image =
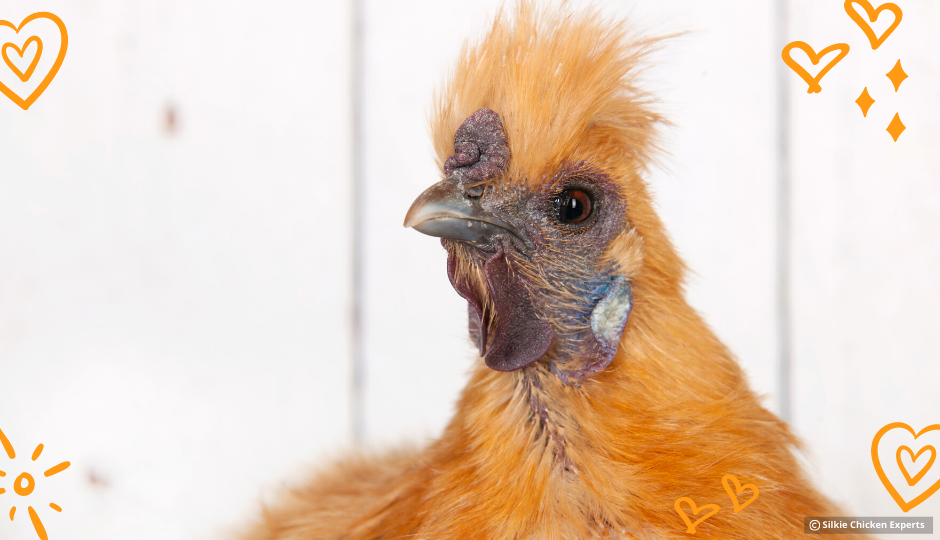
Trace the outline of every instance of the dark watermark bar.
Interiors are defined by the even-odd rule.
[[[906,517],[804,517],[804,534],[810,534],[933,534],[933,517]]]

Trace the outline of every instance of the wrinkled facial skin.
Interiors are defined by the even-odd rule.
[[[550,177],[535,182],[505,177],[510,152],[498,114],[483,108],[469,117],[455,134],[455,154],[445,162],[446,179],[426,191],[414,203],[405,224],[441,239],[448,253],[448,275],[454,288],[469,304],[470,331],[489,367],[501,371],[513,371],[540,360],[550,362],[552,371],[565,382],[581,379],[605,368],[613,358],[633,302],[629,285],[605,254],[611,241],[626,228],[626,204],[614,181],[601,169],[585,161],[564,166]],[[579,223],[567,223],[562,219],[564,194],[578,189],[590,198],[590,215]]]
[[[481,273],[491,256],[501,251],[506,258],[510,272],[521,276],[536,312],[531,315],[551,324],[554,339],[547,353],[555,373],[567,379],[579,379],[606,366],[611,358],[604,358],[611,347],[593,333],[591,321],[595,308],[619,283],[615,268],[604,256],[609,243],[625,226],[625,205],[615,186],[604,173],[586,164],[579,164],[563,170],[534,190],[519,188],[501,189],[500,185],[522,185],[522,182],[497,181],[487,186],[480,202],[482,207],[523,233],[523,242],[509,232],[494,235],[490,243],[469,243],[446,239],[441,240],[450,257],[456,257]],[[590,216],[582,223],[567,224],[560,221],[556,198],[562,193],[573,188],[589,194],[593,206]],[[481,341],[480,315],[471,307],[470,320],[471,335],[479,346]],[[497,314],[485,313],[483,317],[488,326],[486,350],[493,344]],[[476,291],[478,298],[492,297],[492,290]]]

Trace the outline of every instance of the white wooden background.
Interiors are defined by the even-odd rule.
[[[0,18],[17,23],[33,11],[53,11],[66,22],[70,40],[65,63],[50,87],[28,112],[0,98],[0,426],[18,450],[14,464],[0,454],[0,471],[39,470],[68,459],[72,468],[39,484],[31,498],[53,539],[211,539],[255,516],[274,490],[353,446],[356,432],[372,447],[429,439],[441,431],[472,360],[464,304],[446,282],[444,254],[436,241],[400,227],[404,212],[417,193],[437,180],[425,127],[430,96],[466,37],[479,35],[500,1],[363,1],[359,12],[351,1],[241,3],[218,0],[0,0]],[[940,422],[937,351],[940,347],[940,117],[939,4],[934,0],[898,0],[904,21],[884,46],[874,52],[837,0],[789,0],[785,19],[776,0],[625,0],[604,6],[656,34],[686,31],[657,54],[648,78],[673,126],[665,132],[667,154],[650,179],[666,223],[692,270],[688,296],[739,358],[773,410],[789,400],[794,427],[807,443],[808,461],[821,488],[857,515],[901,515],[873,472],[869,450],[873,434],[888,422],[903,421],[917,428]],[[847,41],[853,50],[823,81],[823,93],[811,96],[791,71],[779,82],[781,47],[796,38],[816,47]],[[362,215],[362,386],[352,384],[353,207]],[[35,538],[22,507],[15,522],[0,519],[0,539]],[[788,227],[778,231],[780,167],[790,168]],[[781,401],[780,351],[790,344],[791,392]],[[910,77],[896,94],[884,75],[899,57]],[[354,78],[354,14],[361,16],[361,79]],[[884,130],[896,111],[909,128],[895,144]],[[865,119],[853,101],[866,85],[877,102]],[[352,147],[354,95],[362,111],[360,145]],[[364,184],[358,201],[351,198],[353,162],[360,165]],[[940,516],[939,494],[911,514]],[[780,267],[791,277],[787,302],[779,303]],[[791,333],[781,339],[779,314],[788,308]],[[779,258],[780,232],[787,238],[791,259]],[[789,103],[789,138],[777,118]],[[27,458],[38,442],[46,448],[37,464]],[[0,510],[17,502],[10,489],[0,497]],[[790,143],[787,161],[777,159],[781,142]]]

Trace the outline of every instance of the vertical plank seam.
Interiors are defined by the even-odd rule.
[[[787,422],[792,421],[792,366],[791,287],[791,188],[791,150],[790,99],[788,89],[788,72],[777,51],[781,51],[788,39],[789,6],[787,0],[776,0],[775,11],[775,40],[773,49],[776,80],[776,132],[777,143],[776,252],[776,319],[778,347],[778,385],[780,416]]]
[[[350,384],[349,413],[350,430],[353,445],[362,446],[365,441],[364,395],[365,373],[363,312],[364,308],[363,276],[365,263],[364,240],[364,215],[362,198],[364,194],[364,133],[363,129],[364,55],[364,27],[363,0],[351,0],[351,23],[350,72],[351,108],[350,112],[351,130],[351,203],[352,237],[350,339]]]

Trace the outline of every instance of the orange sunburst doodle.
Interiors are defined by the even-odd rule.
[[[35,488],[36,482],[32,475],[24,471],[13,480],[13,492],[17,495],[23,497],[29,496]],[[27,513],[38,537],[42,540],[48,540],[48,535],[37,511],[31,506],[27,506]],[[0,443],[10,460],[15,459],[16,455],[13,446],[1,429],[0,432]],[[50,477],[65,470],[70,466],[70,462],[64,461],[48,469],[43,473],[45,477]],[[43,444],[39,444],[34,450],[30,459],[35,462],[41,455],[44,448]],[[12,522],[16,518],[16,505],[10,507],[9,517]],[[55,503],[49,503],[50,508],[60,513],[63,509]],[[7,472],[0,470],[0,477],[5,477]],[[6,488],[0,488],[0,495],[6,493]]]

